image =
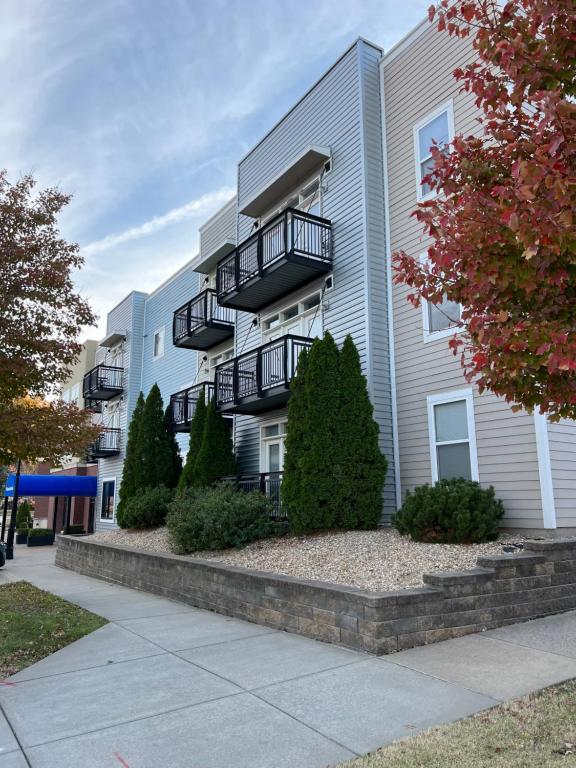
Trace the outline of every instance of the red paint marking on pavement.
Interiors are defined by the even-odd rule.
[[[113,754],[114,756],[123,768],[131,768],[128,764],[122,757],[119,753],[115,752]]]
[[[3,685],[11,687],[16,687],[16,683],[10,681],[4,680],[0,680],[0,685]]]

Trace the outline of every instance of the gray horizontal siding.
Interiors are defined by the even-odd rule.
[[[234,197],[203,225],[199,228],[200,240],[200,259],[202,260],[208,256],[226,240],[236,241],[236,214],[237,208],[236,197]]]
[[[576,421],[564,419],[557,423],[548,423],[548,435],[557,524],[558,527],[576,527]]]

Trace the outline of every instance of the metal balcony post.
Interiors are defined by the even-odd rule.
[[[289,215],[291,221],[291,217],[288,211],[287,211],[284,217],[284,230],[283,234],[284,242],[284,253],[286,257],[288,254],[288,227]]]
[[[258,349],[256,357],[256,383],[257,393],[260,398],[263,392],[262,383],[262,349]]]
[[[283,353],[284,351],[283,362],[283,367],[284,383],[287,389],[289,385],[288,360],[289,346],[291,351],[293,351],[293,344],[288,337],[284,339],[284,346]]]
[[[232,388],[233,400],[236,405],[239,401],[238,384],[238,358],[235,358],[232,373]]]

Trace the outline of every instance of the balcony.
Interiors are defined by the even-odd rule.
[[[176,432],[189,432],[196,405],[201,394],[204,393],[205,403],[211,401],[214,395],[214,384],[211,382],[202,382],[187,389],[171,395],[170,402],[172,428]]]
[[[291,335],[287,335],[221,364],[216,368],[215,385],[217,409],[224,414],[256,414],[280,408],[287,403],[290,395],[290,382],[296,373],[299,354],[304,349],[308,349],[312,344],[312,339]]]
[[[217,273],[217,297],[219,305],[249,312],[256,312],[332,269],[331,221],[290,208],[284,211],[258,230],[218,264]]]
[[[84,399],[84,408],[94,414],[98,414],[102,412],[102,401],[100,400],[89,398]]]
[[[88,453],[89,460],[94,460],[100,458],[106,458],[118,455],[120,452],[120,443],[121,429],[117,428],[105,427],[94,442],[90,447]]]
[[[108,400],[124,391],[122,382],[123,372],[123,368],[104,365],[98,365],[85,374],[83,381],[83,398],[91,401],[100,400]]]
[[[173,323],[173,344],[178,347],[199,350],[206,350],[234,336],[234,313],[232,309],[218,305],[215,291],[211,289],[206,289],[181,308],[174,312]]]
[[[258,490],[268,497],[272,503],[271,517],[275,519],[285,519],[285,516],[282,512],[281,505],[281,494],[282,472],[269,472],[265,473],[257,473],[250,475],[228,476],[220,478],[220,480],[233,483],[238,489],[247,492]]]

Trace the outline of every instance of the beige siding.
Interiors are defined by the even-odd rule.
[[[558,527],[576,527],[576,421],[563,420],[558,423],[552,423],[548,425],[548,431],[553,487],[555,502],[557,523]]]
[[[428,247],[420,224],[410,215],[416,206],[417,198],[413,126],[448,100],[453,100],[455,132],[467,134],[479,130],[474,118],[478,115],[471,96],[461,93],[451,73],[458,66],[463,66],[474,57],[470,42],[457,40],[428,27],[404,49],[384,59],[383,72],[385,102],[391,248],[418,257]],[[402,493],[416,485],[431,481],[431,468],[426,399],[428,395],[467,388],[459,361],[448,348],[448,339],[424,342],[422,310],[413,308],[406,299],[409,289],[395,285],[393,289],[393,303],[398,425]],[[522,412],[514,414],[508,405],[490,394],[481,395],[474,389],[474,412],[480,482],[484,485],[493,485],[506,507],[508,526],[542,527],[542,509],[533,416]]]

